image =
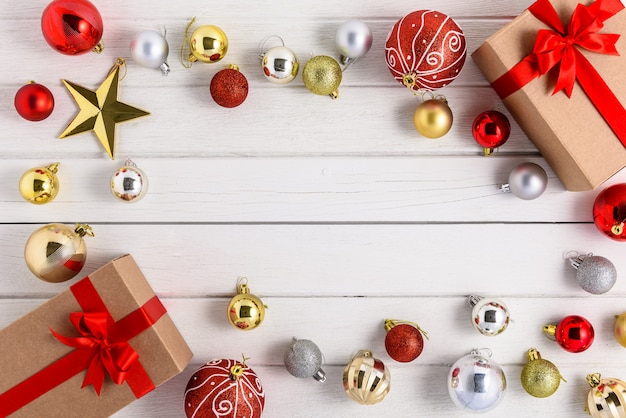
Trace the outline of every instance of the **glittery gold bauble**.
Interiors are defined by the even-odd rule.
[[[219,27],[211,25],[204,25],[194,31],[189,40],[190,54],[188,60],[191,62],[200,61],[206,63],[214,63],[220,61],[226,54],[228,50],[228,40],[226,35]]]
[[[614,336],[618,343],[625,347],[626,347],[626,311],[620,315],[615,317],[614,328],[613,327]]]
[[[30,169],[23,174],[19,182],[19,189],[20,193],[25,200],[34,204],[45,204],[52,200],[57,196],[59,188],[59,182],[56,175],[59,164],[58,162],[45,167],[38,167]]]
[[[250,293],[247,283],[247,279],[243,278],[244,281],[239,282],[237,295],[231,299],[228,308],[228,318],[231,324],[237,328],[243,330],[252,330],[259,326],[263,321],[265,313],[265,306],[261,300],[256,296]]]
[[[374,358],[371,352],[366,350],[361,350],[355,354],[344,370],[343,375],[343,385],[348,397],[361,404],[372,405],[382,401],[390,390],[390,372],[379,359]]]
[[[44,226],[32,233],[25,245],[24,256],[27,265],[31,272],[40,279],[48,282],[57,283],[71,279],[78,274],[85,264],[87,253],[87,249],[82,237],[87,234],[93,236],[90,226],[77,224],[75,229],[63,224],[53,223]]]
[[[430,99],[421,103],[417,108],[414,115],[414,122],[416,130],[425,137],[432,139],[440,138],[450,130],[453,122],[453,115],[445,99]]]
[[[341,68],[335,59],[331,57],[322,55],[311,58],[305,65],[303,69],[302,76],[305,86],[312,92],[319,95],[330,95],[331,98],[335,99],[339,96],[338,89],[342,79],[342,73]]]
[[[591,387],[588,393],[587,402],[587,412],[594,418],[622,418],[626,416],[626,382],[613,378],[607,378],[601,379],[600,373],[595,373],[587,375],[587,381]]]
[[[528,357],[529,361],[522,370],[521,375],[521,383],[526,392],[535,397],[540,398],[544,398],[552,395],[559,387],[561,379],[565,381],[561,375],[557,367],[551,362],[541,358],[540,353],[533,348],[528,351]]]

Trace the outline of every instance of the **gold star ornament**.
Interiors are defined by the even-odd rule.
[[[62,80],[64,84],[80,108],[79,112],[60,135],[60,139],[86,132],[93,131],[110,157],[114,160],[115,148],[115,136],[116,124],[144,116],[150,113],[118,101],[118,89],[120,68],[126,65],[123,58],[118,58],[106,79],[95,92],[66,80]]]

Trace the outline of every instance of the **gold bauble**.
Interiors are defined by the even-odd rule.
[[[312,58],[306,63],[303,69],[302,76],[305,86],[312,92],[319,95],[328,95],[335,100],[338,96],[338,88],[342,79],[342,73],[341,68],[335,59],[328,56],[320,55]]]
[[[594,418],[622,418],[626,416],[626,383],[618,379],[612,378],[601,379],[600,373],[596,373],[587,375],[587,381],[591,387],[588,393],[587,400],[587,412]]]
[[[528,362],[522,370],[521,375],[521,383],[526,392],[535,397],[540,398],[544,398],[552,395],[559,387],[561,379],[565,381],[561,375],[557,367],[551,362],[541,358],[540,354],[535,348],[528,350]]]
[[[29,270],[40,279],[48,282],[57,283],[71,279],[78,274],[85,264],[87,253],[86,245],[82,237],[87,234],[93,236],[90,226],[77,224],[75,230],[63,224],[53,223],[44,226],[32,233],[25,245],[24,257]]]
[[[349,397],[353,400],[361,404],[372,405],[382,401],[390,390],[390,372],[379,359],[374,358],[371,352],[366,350],[361,350],[355,354],[344,370],[343,375],[343,383],[344,389]]]
[[[243,278],[245,282],[239,281],[237,295],[232,298],[229,304],[227,314],[229,322],[235,327],[242,330],[252,330],[259,326],[263,321],[266,307],[258,297],[250,293],[247,283],[247,279]]]
[[[453,115],[445,99],[430,99],[421,103],[417,108],[414,115],[414,122],[416,130],[425,137],[432,139],[439,138],[447,133],[451,128],[453,121]]]
[[[25,200],[34,204],[45,204],[52,200],[57,196],[59,189],[59,182],[56,174],[58,170],[59,163],[58,162],[45,167],[38,167],[30,169],[23,174],[19,182],[19,189],[20,193]]]
[[[614,332],[614,336],[618,343],[626,348],[626,312],[616,317],[613,330]]]
[[[211,25],[204,25],[194,31],[189,40],[190,54],[188,58],[190,62],[200,61],[206,63],[214,63],[220,61],[226,54],[228,50],[228,40],[226,35],[219,27]]]

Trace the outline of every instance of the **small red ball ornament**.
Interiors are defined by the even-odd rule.
[[[25,85],[18,90],[14,99],[14,103],[17,113],[26,120],[33,121],[40,121],[46,119],[52,112],[54,108],[54,97],[48,88],[40,84],[32,82]]]
[[[594,331],[593,327],[589,321],[583,317],[576,315],[570,315],[562,319],[558,325],[548,325],[544,326],[544,331],[549,337],[554,337],[559,345],[568,352],[577,353],[584,351],[590,347],[594,340]]]
[[[476,117],[472,126],[472,134],[477,143],[484,147],[484,155],[490,155],[494,149],[504,144],[509,138],[511,130],[510,122],[506,116],[500,112],[493,110],[483,112]]]
[[[184,408],[187,417],[202,418],[261,418],[265,401],[265,394],[260,381],[255,372],[244,363],[228,359],[215,359],[202,366],[192,375],[186,387],[184,397]]]
[[[394,78],[409,88],[416,91],[420,89],[432,90],[447,86],[458,76],[465,63],[466,55],[466,41],[463,31],[453,19],[443,13],[432,10],[418,10],[408,14],[396,22],[387,37],[385,49],[386,62]]]
[[[41,28],[45,39],[50,46],[61,53],[69,55],[79,55],[93,50],[99,44],[103,31],[103,24],[101,15],[95,6],[87,0],[53,0],[43,12],[41,20]]]
[[[237,107],[245,101],[248,93],[248,82],[246,77],[241,73],[236,65],[229,65],[228,68],[222,70],[216,73],[212,79],[210,85],[210,92],[212,97],[217,104],[223,107],[230,108]]]
[[[608,187],[601,191],[596,198],[593,205],[593,217],[596,227],[604,234],[610,238],[619,241],[626,241],[626,230],[625,226],[626,220],[626,183],[620,183]]]
[[[387,352],[391,358],[399,362],[410,362],[417,358],[422,353],[424,344],[423,335],[427,337],[427,333],[415,324],[409,322],[386,319],[384,325],[387,332],[385,339],[385,347]]]

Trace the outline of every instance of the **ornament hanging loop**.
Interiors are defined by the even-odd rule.
[[[401,324],[408,324],[413,326],[418,329],[419,332],[428,340],[429,340],[428,333],[422,328],[417,323],[409,321],[394,319],[385,319],[384,323],[384,327],[386,331],[390,330],[394,327]]]
[[[585,258],[593,256],[593,253],[589,253],[585,255],[579,253],[575,251],[571,251],[566,254],[574,253],[575,255],[568,257],[568,261],[569,260],[571,265],[576,269],[578,269]]]
[[[107,75],[107,76],[111,74],[118,68],[122,68],[124,69],[124,73],[123,74],[119,79],[119,81],[121,81],[126,77],[127,73],[127,68],[125,60],[123,57],[118,57],[115,61],[115,63],[110,70]]]
[[[487,356],[486,357],[490,358],[493,356],[493,352],[491,349],[487,348],[475,348],[469,353],[472,355],[477,355],[484,356],[484,353],[482,352],[486,352]]]
[[[190,50],[186,51],[186,45],[189,50],[189,32],[192,26],[196,22],[196,17],[193,17],[191,21],[188,24],[185,30],[185,34],[183,42],[181,45],[179,53],[179,59],[184,68],[191,68],[193,62],[198,60],[192,55]],[[185,61],[185,54],[187,54],[187,58]]]
[[[265,55],[266,51],[265,47],[267,43],[270,39],[274,38],[278,39],[284,48],[285,44],[283,38],[277,35],[270,35],[268,36],[262,40],[260,47],[259,54],[259,58],[262,59]]]

